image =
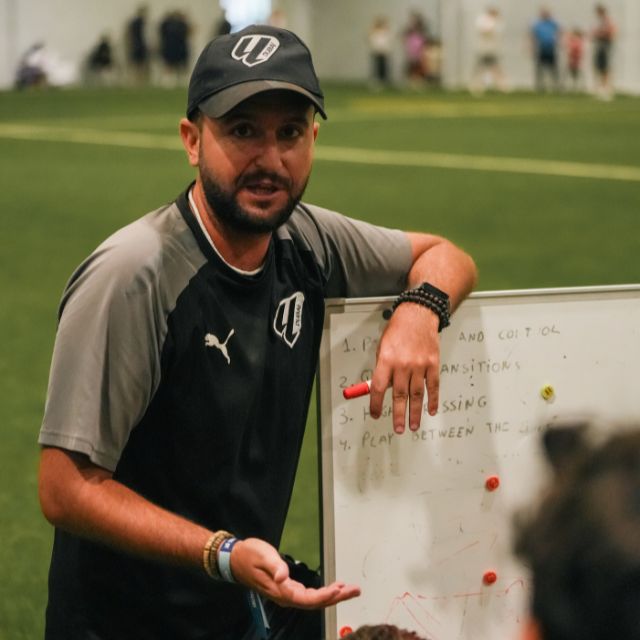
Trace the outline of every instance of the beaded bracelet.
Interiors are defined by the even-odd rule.
[[[420,305],[433,311],[439,317],[439,322],[438,331],[440,332],[450,324],[450,316],[451,316],[449,296],[438,288],[426,282],[417,287],[404,291],[397,297],[392,306],[391,313],[401,304],[405,302],[411,302]]]
[[[220,579],[221,577],[217,559],[219,547],[226,540],[234,537],[233,534],[223,530],[219,530],[210,536],[203,549],[203,567],[208,576],[214,579]]]

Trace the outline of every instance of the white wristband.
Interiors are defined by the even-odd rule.
[[[230,562],[231,552],[234,546],[239,541],[235,536],[224,540],[218,550],[217,562],[220,575],[223,580],[229,582],[234,583],[236,582],[231,571]]]

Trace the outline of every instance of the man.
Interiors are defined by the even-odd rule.
[[[127,24],[126,42],[127,46],[127,56],[132,75],[132,82],[137,85],[144,84],[148,81],[149,69],[149,49],[146,37],[146,28],[148,9],[147,5],[140,5],[135,15]]]
[[[612,49],[616,33],[616,28],[610,16],[606,7],[599,3],[595,8],[597,23],[592,33],[594,48],[593,59],[596,81],[595,93],[597,98],[607,101],[611,100],[614,94],[611,79],[610,69]]]
[[[402,293],[381,342],[370,398],[372,416],[380,416],[385,390],[392,387],[395,430],[404,432],[407,409],[410,429],[419,429],[426,380],[429,413],[436,413],[438,400],[438,331],[474,284],[476,274],[472,259],[441,237],[377,228],[300,202],[309,175],[318,126],[313,113],[325,117],[323,96],[307,48],[292,32],[262,25],[215,39],[202,52],[190,80],[187,115],[179,124],[189,163],[198,169],[196,181],[176,201],[149,214],[108,238],[74,273],[63,296],[43,425],[40,494],[43,512],[56,528],[49,584],[47,639],[251,639],[265,637],[259,594],[264,597],[272,638],[320,638],[320,609],[358,595],[358,586],[335,583],[321,587],[317,576],[277,552],[292,489],[316,365],[326,297]]]
[[[551,87],[554,91],[559,89],[559,77],[557,59],[557,48],[561,33],[560,26],[553,18],[549,9],[543,8],[537,21],[532,25],[531,32],[535,64],[535,82],[537,91],[544,91],[547,84],[546,77],[551,76]]]
[[[520,521],[516,539],[516,551],[531,567],[533,582],[531,610],[532,617],[523,634],[523,640],[639,640],[640,635],[640,432],[636,423],[633,428],[610,432],[605,441],[583,425],[550,429],[545,435],[545,448],[556,473],[533,515]]]
[[[501,41],[503,29],[503,22],[498,8],[491,6],[477,16],[475,25],[476,37],[476,58],[475,67],[470,87],[471,94],[478,95],[483,94],[488,84],[488,75],[493,88],[502,91],[506,91],[506,84],[501,63]]]

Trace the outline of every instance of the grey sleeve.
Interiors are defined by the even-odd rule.
[[[377,226],[311,205],[305,205],[300,215],[292,216],[295,232],[303,236],[316,257],[327,279],[326,297],[361,297],[391,295],[398,293],[406,287],[407,276],[412,264],[412,257],[409,239],[404,231]]]
[[[130,248],[103,246],[77,270],[65,291],[55,343],[44,416],[39,439],[41,445],[56,446],[85,454],[96,464],[113,471],[132,429],[142,417],[159,383],[160,375],[160,347],[166,335],[166,324],[158,301],[153,268],[142,269]]]

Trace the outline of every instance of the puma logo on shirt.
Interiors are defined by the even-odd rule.
[[[207,333],[205,336],[205,345],[208,347],[213,347],[219,350],[222,354],[226,360],[229,365],[230,363],[230,357],[227,348],[227,343],[231,337],[235,333],[233,328],[229,333],[224,342],[220,342],[218,337],[211,333]]]

